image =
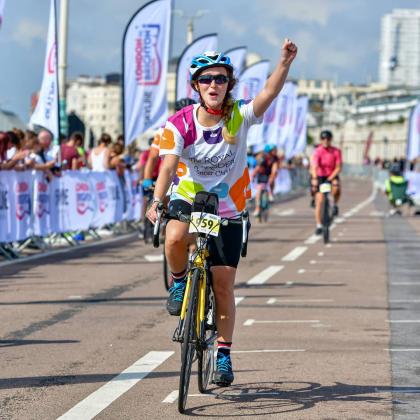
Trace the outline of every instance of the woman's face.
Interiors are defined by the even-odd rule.
[[[208,83],[209,79],[202,76],[216,76],[221,75],[227,77],[227,69],[222,66],[220,67],[215,67],[202,71],[199,76],[196,82],[196,86],[200,93],[203,100],[207,107],[215,109],[220,109],[223,103],[225,97],[227,93],[228,86],[228,82],[219,84],[217,84],[215,80],[212,80],[211,83]]]

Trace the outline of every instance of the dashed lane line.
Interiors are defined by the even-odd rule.
[[[151,351],[137,361],[110,381],[84,399],[64,414],[57,419],[60,420],[88,420],[92,419],[105,409],[118,398],[147,376],[160,365],[173,355],[174,351]]]
[[[163,258],[163,254],[158,254],[160,255],[144,255],[144,259],[149,262],[163,262],[164,256]]]
[[[321,322],[318,320],[270,320],[260,321],[253,319],[249,319],[245,321],[243,325],[246,326],[252,326],[255,324],[316,324]]]
[[[285,256],[282,259],[282,261],[294,261],[302,255],[308,249],[309,248],[304,246],[300,246],[295,248]]]
[[[248,285],[258,285],[263,284],[270,278],[276,274],[284,268],[284,266],[280,266],[274,265],[276,266],[270,266],[249,280],[247,282]]]

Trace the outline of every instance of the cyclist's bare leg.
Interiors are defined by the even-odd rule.
[[[319,192],[317,192],[315,196],[316,203],[315,210],[315,217],[316,223],[318,226],[321,225],[321,207],[323,199],[323,194]]]
[[[191,234],[188,234],[189,224],[181,222],[177,220],[170,220],[166,226],[165,239],[165,253],[170,269],[172,273],[181,273],[186,269],[188,260],[188,245],[193,239]]]
[[[216,321],[218,333],[218,341],[227,342],[232,342],[233,330],[234,330],[236,307],[235,309],[234,289],[234,285],[236,273],[236,268],[225,266],[212,267],[213,288],[216,302]]]
[[[341,191],[339,182],[337,180],[333,180],[332,183],[332,194],[334,202],[334,204],[337,204],[339,200],[341,195]]]

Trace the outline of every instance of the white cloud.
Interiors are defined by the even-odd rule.
[[[45,26],[35,21],[28,19],[21,19],[17,24],[14,29],[12,33],[12,39],[20,45],[26,48],[29,48],[35,40],[39,39],[46,42],[47,32],[48,28]]]
[[[248,28],[244,24],[239,21],[227,16],[223,16],[221,21],[222,25],[223,28],[228,31],[239,37],[245,34]]]
[[[257,34],[265,40],[267,44],[272,45],[270,46],[276,47],[280,50],[284,40],[279,37],[275,32],[274,28],[270,26],[260,26],[257,31]]]
[[[350,6],[347,1],[341,0],[289,0],[280,2],[277,0],[258,0],[257,4],[259,9],[264,9],[264,14],[269,13],[266,15],[276,19],[282,18],[294,21],[305,22],[311,23],[312,22],[325,26],[333,13],[345,10]]]

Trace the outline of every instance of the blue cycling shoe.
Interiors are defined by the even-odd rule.
[[[216,365],[216,369],[214,375],[213,383],[221,387],[225,387],[230,386],[234,379],[234,375],[232,369],[232,365],[230,355],[228,355],[218,352],[217,356]]]
[[[173,316],[179,316],[181,312],[182,305],[186,287],[186,281],[177,282],[173,281],[173,285],[169,290],[169,295],[166,306],[168,313]]]

